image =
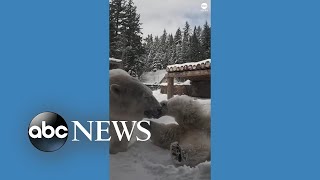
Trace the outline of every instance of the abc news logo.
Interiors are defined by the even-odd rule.
[[[64,145],[68,138],[68,127],[65,121],[61,116],[56,113],[52,112],[43,112],[34,117],[30,123],[28,131],[29,138],[34,147],[41,151],[47,152],[51,152],[55,151],[59,149]],[[109,121],[87,121],[90,125],[88,130],[81,125],[78,121],[71,121],[74,125],[74,136],[72,141],[81,141],[77,137],[77,128],[92,142],[92,123],[96,122],[96,131],[97,137],[94,141],[108,141],[112,140],[110,135],[109,138],[102,138],[102,132],[105,132],[108,136],[110,123]],[[151,138],[151,133],[140,124],[144,122],[150,125],[150,121],[138,121],[140,122],[133,121],[132,129],[128,129],[125,121],[111,121],[120,142],[126,135],[126,140],[130,141],[135,126],[137,123],[137,128],[142,132],[148,136],[142,140],[136,135],[137,141],[146,141]],[[108,127],[104,129],[102,128],[102,124],[106,124]],[[118,125],[118,122],[120,122],[121,126]]]

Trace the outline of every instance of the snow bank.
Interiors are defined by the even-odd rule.
[[[146,142],[136,142],[132,141],[129,148],[127,152],[119,153],[114,155],[110,155],[110,179],[113,180],[210,180],[210,170],[211,162],[204,162],[200,164],[193,168],[186,166],[175,167],[172,162],[170,156],[169,150],[166,150],[152,144],[150,141]],[[152,121],[160,122],[165,124],[176,123],[172,117],[164,116],[159,119],[153,119]],[[159,89],[155,91],[153,91],[153,95],[157,98],[158,101],[162,101],[167,99],[167,94],[161,94]],[[211,102],[210,99],[197,99],[204,106],[210,106]],[[134,138],[138,133],[142,133],[139,131],[134,131]],[[138,135],[141,137],[142,134]]]

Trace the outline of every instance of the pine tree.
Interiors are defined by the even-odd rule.
[[[174,43],[175,43],[173,48],[174,50],[174,54],[172,56],[171,63],[174,64],[179,63],[183,63],[182,54],[182,48],[181,50],[182,44],[182,33],[180,29],[181,28],[178,28],[175,34],[174,39]]]
[[[199,39],[199,40],[201,44],[201,36],[202,30],[201,26],[198,26],[196,30],[196,34],[198,39]]]
[[[190,55],[189,53],[190,61],[192,62],[196,62],[203,59],[202,55],[201,46],[199,41],[197,33],[197,29],[195,25],[193,33],[190,39]]]
[[[144,40],[143,46],[145,50],[145,53],[142,58],[141,58],[144,63],[144,70],[147,71],[151,71],[152,69],[152,59],[153,61],[152,57],[153,53],[152,51],[153,45],[153,38],[152,34],[149,34]]]
[[[123,32],[126,41],[125,42],[125,48],[126,50],[122,58],[125,63],[126,68],[127,67],[126,71],[130,69],[135,71],[139,71],[135,73],[140,74],[140,68],[141,66],[138,65],[139,58],[143,53],[144,55],[144,50],[142,46],[142,34],[140,24],[141,26],[140,19],[140,15],[136,13],[136,6],[134,6],[133,1],[129,0],[125,7],[126,15],[125,13],[125,18],[123,19],[124,23],[124,34]]]
[[[161,69],[165,68],[168,64],[168,59],[169,61],[167,51],[168,47],[167,42],[167,33],[165,29],[164,28],[163,34],[160,38],[160,47],[159,51],[161,59],[160,61],[161,65],[160,69]]]
[[[123,60],[124,65],[124,69],[128,71],[130,70],[135,72],[138,76],[142,74],[143,68],[142,63],[145,58],[144,53],[145,55],[144,49],[142,45],[142,34],[141,29],[140,16],[137,12],[137,9],[132,0],[112,0],[109,2],[110,8],[110,57],[118,58]]]
[[[161,50],[160,46],[161,42],[158,36],[156,36],[154,40],[153,49],[154,54],[153,59],[152,68],[155,70],[161,69]]]
[[[109,47],[110,53],[110,57],[119,58],[121,58],[122,54],[122,47],[124,46],[123,41],[122,34],[123,28],[123,21],[122,21],[125,17],[125,0],[111,0],[109,4],[110,9],[109,10],[110,16],[109,14],[110,30],[110,49]]]
[[[182,36],[180,28],[178,28],[176,32],[174,37],[174,41],[176,45],[178,44],[182,44]]]
[[[188,22],[186,22],[185,25],[183,34],[182,49],[182,63],[189,62],[190,60],[190,53],[189,49],[190,43],[190,33],[189,35],[190,30],[190,26]]]
[[[164,28],[163,35],[161,37],[161,44],[164,45],[167,39],[167,33],[165,29]]]
[[[210,58],[211,56],[211,29],[207,22],[205,22],[201,36],[201,44],[203,52],[203,58],[206,59]]]
[[[168,58],[167,56],[168,60],[168,65],[174,64],[175,51],[176,47],[174,41],[173,35],[171,34],[169,34],[167,44],[167,48],[168,46],[167,50]]]

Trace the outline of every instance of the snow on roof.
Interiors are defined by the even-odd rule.
[[[113,58],[109,58],[109,61],[118,62],[122,62],[122,60],[120,59]]]
[[[168,65],[166,69],[166,71],[170,72],[185,71],[189,71],[205,69],[210,69],[211,67],[211,59],[208,59],[204,60],[196,62],[191,62],[187,63],[179,64]]]
[[[159,84],[161,80],[165,77],[166,71],[167,70],[158,70],[154,72],[153,71],[149,72],[145,72],[141,75],[140,80],[142,82],[145,84]]]

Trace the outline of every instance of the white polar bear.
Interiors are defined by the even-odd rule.
[[[161,111],[161,107],[159,103],[152,94],[152,91],[146,86],[136,79],[132,77],[126,72],[120,69],[114,69],[109,71],[110,79],[110,121],[129,121],[126,123],[129,133],[132,128],[132,121],[139,121],[146,117],[159,117]],[[117,136],[114,127],[111,125],[109,129],[109,133],[111,137],[110,144],[110,153],[123,152],[127,150],[129,142],[124,137],[120,142]],[[122,132],[123,127],[118,124],[120,127]]]
[[[202,105],[196,100],[188,96],[183,95],[181,96],[177,96],[166,101],[161,102],[162,108],[162,115],[166,115],[174,117],[178,124],[162,124],[154,122],[151,122],[149,129],[151,133],[151,139],[154,144],[163,148],[170,149],[172,159],[175,165],[185,165],[193,167],[200,163],[210,159],[210,108],[206,107]]]

